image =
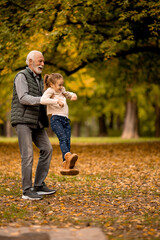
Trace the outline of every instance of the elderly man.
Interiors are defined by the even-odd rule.
[[[26,61],[28,67],[17,74],[14,80],[13,94],[11,112],[11,122],[12,126],[16,128],[21,155],[22,163],[22,185],[23,193],[22,198],[32,200],[38,200],[42,199],[42,195],[52,194],[55,193],[55,190],[50,189],[46,186],[44,181],[48,173],[49,168],[52,155],[52,147],[47,134],[44,128],[48,126],[48,120],[44,106],[40,105],[40,101],[43,91],[43,80],[41,76],[42,71],[44,66],[44,58],[41,52],[37,51],[31,51],[28,55]],[[39,148],[40,154],[35,176],[34,185],[32,188],[32,174],[33,156],[33,152],[32,141]]]

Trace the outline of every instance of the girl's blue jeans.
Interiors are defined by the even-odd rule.
[[[71,131],[70,120],[66,117],[61,116],[57,115],[52,115],[50,122],[51,123],[51,127],[53,131],[57,136],[59,140],[60,146],[62,153],[62,157],[64,162],[65,158],[64,157],[67,152],[70,152],[70,145]]]

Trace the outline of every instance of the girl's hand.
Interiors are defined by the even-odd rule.
[[[58,101],[58,103],[60,107],[64,107],[64,103],[60,101]]]
[[[76,101],[77,99],[77,95],[75,94],[73,94],[71,98],[71,101]]]

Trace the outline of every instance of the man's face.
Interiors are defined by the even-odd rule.
[[[37,75],[42,73],[42,72],[44,65],[44,58],[42,54],[38,53],[37,52],[34,56],[34,60],[30,59],[29,62],[30,63],[29,66],[33,72],[37,74]]]

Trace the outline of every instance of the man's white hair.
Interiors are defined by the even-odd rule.
[[[30,54],[27,55],[26,62],[26,63],[29,67],[29,61],[30,59],[34,60],[35,54],[38,53],[42,54],[43,55],[40,51],[34,50],[28,53]]]

